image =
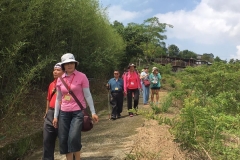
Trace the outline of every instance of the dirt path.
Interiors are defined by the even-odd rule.
[[[100,117],[100,122],[95,125],[93,129],[89,132],[82,134],[82,141],[83,147],[82,149],[81,160],[121,160],[128,156],[133,158],[132,159],[140,158],[137,159],[154,160],[172,160],[174,159],[179,160],[184,159],[184,155],[178,150],[178,146],[173,141],[173,136],[168,132],[169,126],[165,125],[158,125],[156,121],[152,120],[149,121],[140,116],[129,117],[127,113],[126,105],[125,103],[123,113],[121,118],[114,121],[108,120],[108,117],[104,111]],[[26,160],[41,160],[42,149],[39,149],[30,156],[27,157]],[[65,156],[59,154],[57,145],[55,156],[55,160],[64,160]],[[166,96],[166,92],[160,92],[160,98]],[[139,108],[143,108],[142,99],[140,99],[140,103]],[[148,108],[150,106],[144,106],[144,108]]]

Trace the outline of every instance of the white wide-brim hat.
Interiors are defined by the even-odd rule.
[[[158,72],[158,68],[157,67],[153,67],[152,70],[153,73],[156,69]]]
[[[61,63],[62,65],[68,63],[74,62],[77,63],[78,66],[79,62],[75,60],[75,58],[73,54],[71,53],[67,53],[65,54],[61,57]]]

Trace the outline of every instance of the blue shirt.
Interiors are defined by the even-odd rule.
[[[123,92],[124,87],[123,89],[123,83],[124,85],[122,78],[119,78],[116,82],[116,79],[115,78],[111,78],[108,82],[108,83],[110,86],[110,87],[111,92]]]

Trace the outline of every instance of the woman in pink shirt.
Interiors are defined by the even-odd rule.
[[[125,74],[124,79],[124,91],[126,96],[127,94],[127,102],[128,110],[130,110],[132,109],[132,98],[133,100],[132,94],[134,94],[134,108],[136,111],[138,106],[139,100],[139,89],[141,89],[140,78],[136,70],[135,71],[136,66],[134,64],[130,64],[128,67],[129,71]],[[132,117],[133,115],[134,114],[130,111],[129,112],[129,116]]]
[[[81,109],[74,99],[69,93],[68,90],[72,90],[75,95],[82,104],[85,109],[86,105],[85,98],[91,110],[93,120],[97,122],[98,121],[98,117],[95,110],[92,97],[89,88],[89,81],[84,73],[80,72],[75,69],[79,62],[75,60],[74,55],[70,53],[66,53],[61,57],[62,65],[62,69],[66,72],[62,76],[63,80],[67,83],[68,88],[66,88],[59,78],[57,81],[56,87],[57,89],[57,97],[55,105],[54,119],[53,122],[54,127],[58,128],[59,146],[60,150],[60,154],[66,154],[67,160],[72,160],[74,155],[76,160],[80,160],[80,151],[82,147],[81,142],[81,132],[83,121],[83,113]]]

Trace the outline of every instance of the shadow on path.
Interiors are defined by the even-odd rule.
[[[109,160],[113,158],[112,156],[106,156],[102,157],[90,157],[86,158],[88,157],[84,158],[81,158],[81,160]]]
[[[142,126],[145,120],[140,115],[132,117],[129,117],[127,112],[126,101],[124,101],[124,106],[121,118],[114,120],[108,120],[108,114],[101,115],[99,123],[95,124],[92,130],[88,132],[82,132],[82,143],[83,147],[81,151],[81,160],[121,160],[125,158],[126,154],[130,153],[132,147],[131,145],[132,143],[131,136],[137,133],[136,129]],[[24,158],[24,160],[41,160],[42,154],[42,148],[35,151],[30,155]],[[55,160],[65,160],[65,155],[60,155],[59,152],[58,143],[56,143]],[[139,101],[139,109],[142,105],[142,98]],[[106,108],[107,110],[107,103]]]

